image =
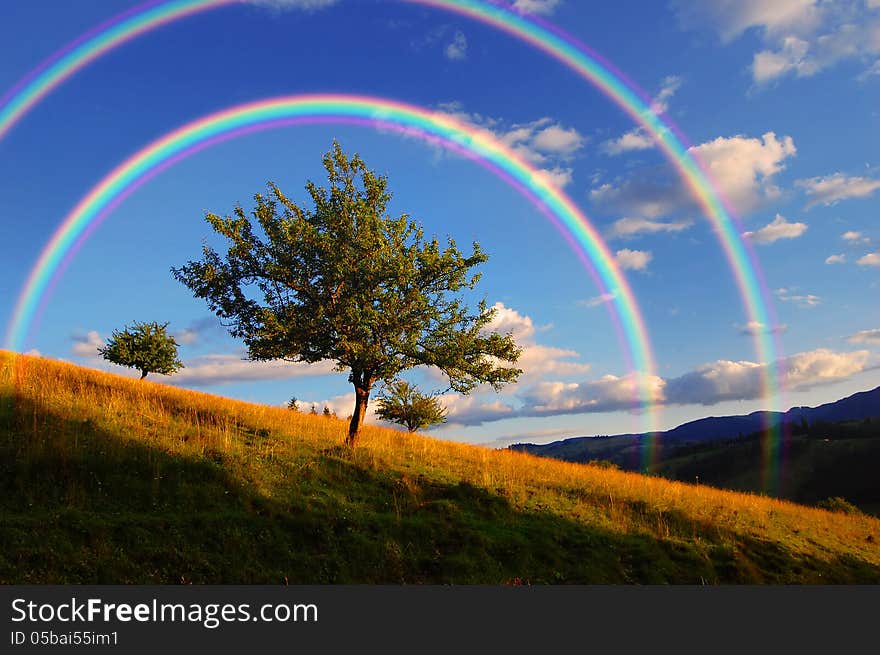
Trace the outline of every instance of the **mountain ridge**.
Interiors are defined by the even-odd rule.
[[[688,443],[702,443],[730,439],[760,431],[769,425],[777,428],[780,424],[813,423],[820,421],[832,422],[858,420],[880,416],[880,386],[873,389],[858,392],[849,396],[813,407],[796,405],[785,412],[759,410],[746,415],[709,416],[684,423],[669,430],[652,433],[643,433],[595,436],[576,436],[546,444],[518,443],[507,447],[512,450],[571,461],[586,461],[598,450],[604,450],[612,443],[625,447],[634,444],[650,434],[660,437],[662,444],[681,445]],[[600,444],[605,447],[601,449],[589,448]],[[583,446],[583,453],[578,453],[578,446]]]

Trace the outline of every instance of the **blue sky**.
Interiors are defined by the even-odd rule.
[[[658,387],[664,390],[663,428],[709,414],[741,413],[770,406],[759,394],[757,357],[741,301],[717,239],[666,161],[618,108],[564,67],[508,36],[449,14],[392,1],[329,1],[305,11],[301,2],[279,0],[211,11],[164,26],[94,62],[50,95],[0,142],[1,312],[8,317],[30,267],[59,222],[87,191],[128,155],[183,123],[235,104],[283,94],[339,91],[383,96],[445,111],[490,130],[551,174],[593,221],[622,261],[644,314],[658,360]],[[346,376],[323,365],[258,365],[243,361],[242,345],[224,334],[205,306],[169,276],[169,268],[198,257],[202,239],[211,237],[203,212],[227,213],[272,181],[300,201],[306,179],[322,180],[321,155],[335,138],[390,178],[394,212],[410,212],[431,233],[480,242],[490,256],[477,296],[499,304],[499,327],[510,330],[525,347],[523,380],[499,393],[481,390],[467,398],[445,395],[450,423],[432,432],[438,437],[494,445],[641,430],[641,417],[620,409],[630,374],[597,288],[559,235],[520,195],[472,163],[412,140],[356,127],[310,126],[255,134],[204,151],[149,182],[116,210],[81,250],[58,286],[27,348],[53,357],[102,368],[93,350],[113,329],[135,320],[170,321],[188,368],[167,382],[247,400],[280,405],[292,396],[348,414],[353,400]],[[661,102],[707,163],[750,234],[772,294],[791,387],[785,405],[817,404],[880,384],[880,253],[878,131],[880,101],[880,0],[786,0],[583,3],[572,0],[519,0],[518,9],[539,13],[607,58]],[[0,24],[0,88],[7,88],[59,47],[109,16],[106,1],[51,3],[8,0]],[[412,378],[431,390],[443,390],[442,379],[419,371]],[[135,5],[118,1],[114,12]]]

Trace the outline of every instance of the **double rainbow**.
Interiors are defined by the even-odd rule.
[[[713,184],[709,173],[690,149],[687,140],[679,129],[666,117],[655,111],[651,99],[608,62],[584,44],[551,25],[534,17],[527,17],[508,8],[480,0],[399,0],[408,3],[427,6],[454,13],[497,29],[535,47],[561,63],[603,92],[649,134],[676,169],[702,207],[713,226],[732,272],[750,322],[766,326],[775,325],[775,318],[769,315],[770,299],[753,249],[741,236],[743,229]],[[0,138],[38,102],[60,84],[90,62],[130,40],[170,22],[204,11],[232,4],[250,4],[249,0],[155,0],[127,11],[99,25],[56,53],[20,82],[0,100]],[[754,337],[759,360],[770,365],[764,367],[763,392],[765,399],[779,398],[778,351],[772,332],[758,330]],[[774,476],[779,443],[775,437],[765,440],[765,487]]]

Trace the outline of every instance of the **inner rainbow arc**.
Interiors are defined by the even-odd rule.
[[[336,94],[289,96],[240,105],[186,124],[137,152],[110,173],[83,198],[62,222],[41,253],[20,294],[9,328],[7,342],[12,350],[23,350],[37,314],[66,263],[103,218],[127,195],[145,181],[174,162],[224,138],[302,119],[351,121],[387,126],[448,142],[473,159],[483,163],[532,197],[575,249],[603,292],[612,296],[609,306],[625,347],[636,393],[644,411],[647,431],[657,430],[657,399],[650,382],[656,378],[654,358],[644,321],[628,282],[599,234],[573,202],[561,191],[552,186],[544,174],[485,131],[459,122],[443,113],[380,98]]]

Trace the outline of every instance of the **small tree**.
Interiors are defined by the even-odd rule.
[[[294,396],[288,401],[287,406],[289,410],[298,412],[299,410],[298,401],[296,397]]]
[[[173,337],[167,333],[168,323],[160,324],[155,322],[147,323],[135,322],[131,327],[127,326],[121,331],[115,330],[105,346],[97,348],[103,358],[115,364],[134,368],[140,371],[142,380],[151,372],[169,376],[185,366],[178,358],[178,345]]]
[[[445,422],[446,418],[446,411],[436,397],[426,395],[420,392],[417,386],[402,380],[398,380],[388,385],[384,394],[378,399],[376,415],[381,419],[404,426],[411,432]]]
[[[349,159],[336,141],[322,160],[330,181],[328,190],[309,182],[306,187],[315,208],[300,207],[271,182],[267,197],[257,193],[252,218],[238,205],[231,218],[208,213],[205,220],[230,243],[225,258],[206,244],[202,259],[171,270],[196,296],[205,299],[233,336],[244,339],[250,360],[285,360],[312,363],[328,360],[335,362],[337,370],[348,372],[356,397],[346,443],[354,445],[367,408],[372,387],[378,381],[392,382],[400,372],[420,365],[437,367],[448,377],[450,388],[464,394],[483,382],[496,389],[516,379],[522,371],[514,367],[520,353],[510,334],[503,335],[487,329],[495,313],[482,301],[474,313],[454,293],[473,288],[481,276],[470,271],[488,259],[475,241],[471,255],[462,254],[451,237],[443,248],[436,238],[425,240],[422,229],[405,214],[393,219],[385,212],[391,197],[386,178],[371,172],[357,154]]]

